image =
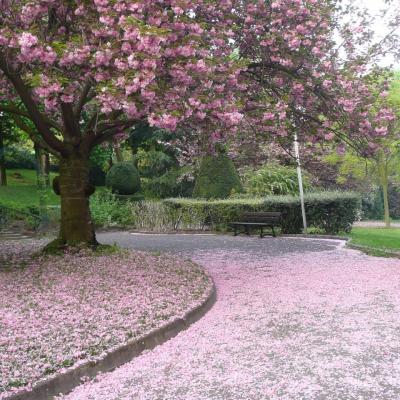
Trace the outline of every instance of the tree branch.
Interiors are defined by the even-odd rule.
[[[20,109],[13,103],[8,101],[8,105],[0,104],[0,111],[8,113],[17,115],[31,119],[31,118],[30,114],[26,111]],[[46,115],[43,115],[44,120],[46,121],[50,128],[51,127],[56,129],[61,132],[61,126],[56,123],[48,118]]]
[[[120,121],[115,121],[114,123],[110,123],[106,128],[103,124],[103,129],[97,133],[93,132],[85,136],[82,142],[82,147],[85,151],[89,152],[93,147],[111,139],[116,134],[122,131],[124,131],[132,127],[140,121],[136,119],[132,120]]]
[[[60,158],[60,153],[56,151],[51,147],[30,127],[24,122],[21,117],[13,113],[12,118],[18,128],[27,133],[31,140],[58,158]]]
[[[68,151],[63,143],[63,142],[54,135],[44,117],[38,108],[32,97],[30,90],[25,84],[21,77],[11,69],[2,53],[0,53],[0,68],[12,84],[14,87],[24,105],[29,113],[29,117],[33,122],[46,143],[57,152],[64,154]]]
[[[64,135],[69,142],[75,146],[81,141],[80,128],[78,122],[75,117],[72,105],[68,103],[61,103],[61,108],[63,120],[64,128]]]
[[[92,80],[88,79],[85,84],[82,91],[81,95],[75,108],[74,109],[74,114],[75,114],[78,121],[79,121],[83,108],[87,101],[89,97],[89,94],[92,88]]]

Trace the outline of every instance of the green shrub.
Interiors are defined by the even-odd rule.
[[[15,204],[16,205],[8,204],[7,205],[0,204],[0,227],[6,227],[11,224],[18,222],[22,224],[25,228],[30,229],[36,229],[40,224],[41,220],[39,207],[33,206],[25,207]]]
[[[135,228],[140,230],[161,232],[177,229],[178,225],[184,228],[184,222],[178,212],[159,201],[121,201],[107,189],[96,193],[91,199],[91,211],[93,220],[96,226],[107,227],[121,226]]]
[[[131,211],[130,202],[122,201],[118,200],[115,195],[108,190],[98,190],[90,199],[90,206],[92,218],[95,225],[103,227],[122,226],[127,226],[134,225],[135,221],[135,215]]]
[[[163,175],[167,170],[173,166],[174,162],[171,156],[161,151],[154,150],[146,151],[140,148],[133,158],[133,161],[139,172],[141,176],[149,178]]]
[[[249,199],[233,199],[208,201],[191,199],[168,199],[164,201],[165,205],[174,210],[176,215],[180,215],[181,220],[186,219],[186,224],[201,227],[209,227],[213,230],[226,230],[230,222],[237,220],[243,212],[259,212],[278,211],[283,213],[282,229],[283,233],[300,233],[302,229],[302,221],[300,201],[298,197],[292,196],[270,196],[265,198]],[[359,195],[354,193],[330,192],[325,192],[306,195],[306,210],[309,226],[315,227],[329,234],[336,234],[341,231],[348,232],[356,219],[360,204]]]
[[[105,186],[106,174],[100,166],[96,165],[91,165],[89,169],[89,181],[91,185],[96,186]]]
[[[146,197],[164,199],[162,198],[175,197],[190,197],[193,191],[194,183],[188,168],[172,168],[160,177],[155,177],[143,180],[142,185],[143,192],[145,193]]]
[[[207,156],[203,157],[193,191],[193,197],[205,199],[223,199],[228,197],[233,193],[243,192],[243,188],[237,171],[231,159],[226,154],[220,154],[216,156]]]
[[[297,195],[299,192],[298,178],[296,168],[278,165],[270,163],[255,171],[250,171],[246,172],[244,178],[245,184],[244,184],[246,192],[250,195],[259,197],[271,195]],[[304,189],[307,190],[310,186],[307,177],[303,175],[303,179]]]
[[[121,162],[115,164],[110,170],[107,174],[106,179],[106,186],[111,189],[113,193],[124,195],[131,195],[137,193],[140,189],[140,177],[138,172],[136,168],[132,163],[128,162]]]
[[[361,208],[361,200],[359,194],[352,192],[323,192],[321,193],[314,193],[306,195],[306,208],[307,216],[310,221],[311,226],[321,229],[329,234],[336,234],[340,232],[350,232],[353,224],[357,219],[357,217]]]

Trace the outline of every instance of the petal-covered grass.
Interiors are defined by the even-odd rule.
[[[400,346],[399,342],[400,322],[400,260],[370,257],[351,250],[338,249],[333,251],[302,253],[274,257],[262,256],[253,252],[215,251],[194,255],[194,259],[206,267],[212,274],[217,286],[218,300],[212,309],[197,323],[171,340],[114,371],[76,388],[65,400],[336,400],[352,400],[371,399],[398,400],[400,391]]]
[[[138,252],[123,251],[107,255],[96,255],[87,251],[76,254],[66,253],[62,256],[43,257],[39,256],[32,258],[32,253],[44,243],[28,241],[23,243],[9,242],[0,242],[0,400],[13,392],[29,387],[43,379],[92,359],[97,359],[115,347],[140,336],[180,316],[203,301],[212,283],[201,268],[189,261],[176,257]]]

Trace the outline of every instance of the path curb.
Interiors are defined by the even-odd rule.
[[[350,239],[349,237],[330,235],[321,235],[315,234],[317,235],[311,234],[283,234],[279,237],[296,238],[316,239],[339,240],[344,241],[349,241]]]
[[[101,373],[109,372],[139,356],[144,350],[150,350],[174,337],[181,332],[200,319],[212,308],[216,301],[216,289],[211,277],[207,274],[212,283],[208,291],[206,299],[199,305],[187,312],[182,318],[178,318],[160,327],[137,339],[128,342],[107,353],[103,358],[95,361],[89,361],[56,376],[40,382],[29,391],[27,390],[8,396],[3,400],[51,400],[57,395],[69,393],[76,387],[82,384],[82,379],[87,377],[92,378]]]

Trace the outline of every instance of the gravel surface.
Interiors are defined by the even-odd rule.
[[[98,240],[105,243],[111,244],[116,243],[122,247],[148,251],[156,251],[174,253],[183,253],[189,255],[199,251],[213,251],[217,250],[232,251],[238,250],[247,252],[251,255],[276,256],[281,256],[286,254],[325,251],[334,249],[342,241],[322,240],[315,240],[295,238],[278,238],[266,237],[262,239],[255,237],[202,234],[143,234],[124,232],[112,232],[108,233],[103,233],[98,235]]]
[[[400,396],[400,347],[399,343],[400,323],[400,260],[376,258],[343,248],[338,242],[281,238],[277,239],[237,238],[218,236],[146,236],[114,233],[100,236],[104,240],[114,240],[125,246],[187,253],[192,244],[191,258],[208,269],[215,281],[218,293],[217,303],[204,318],[173,339],[116,370],[81,386],[64,399],[68,400],[328,400],[398,400]]]

